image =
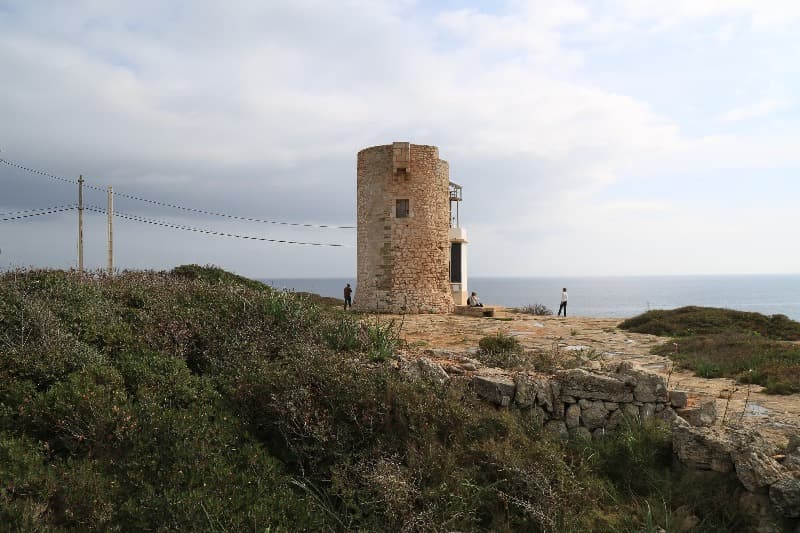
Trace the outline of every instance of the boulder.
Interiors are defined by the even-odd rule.
[[[453,359],[457,359],[464,356],[461,356],[455,352],[450,350],[438,348],[428,348],[430,349],[425,349],[423,353],[427,356],[432,358],[449,360]]]
[[[534,406],[531,410],[531,414],[532,422],[534,427],[542,427],[547,420],[547,415],[545,411],[539,406]]]
[[[442,366],[424,357],[416,359],[400,359],[400,372],[407,376],[411,379],[415,381],[421,380],[438,384],[443,384],[451,379]]]
[[[514,379],[516,389],[514,401],[520,408],[527,408],[534,404],[537,392],[533,382],[533,378],[525,374],[519,373],[514,376]]]
[[[633,392],[635,400],[647,403],[667,401],[667,392],[666,381],[664,377],[652,372],[636,367],[629,363],[624,365],[624,363],[619,366],[617,371],[620,376],[628,376],[634,379],[634,387]]]
[[[553,384],[550,379],[542,378],[536,378],[532,380],[533,385],[536,389],[536,403],[547,411],[549,412],[553,412],[555,401],[553,391]]]
[[[711,470],[724,473],[732,472],[734,468],[731,453],[735,448],[728,435],[723,431],[712,428],[685,426],[678,424],[673,424],[672,431],[672,437],[673,449],[679,460],[688,467],[700,470]]]
[[[632,404],[623,405],[622,410],[624,417],[630,421],[635,421],[639,420],[639,415],[640,415],[638,407]]]
[[[473,377],[472,384],[475,391],[478,396],[500,406],[508,406],[510,402],[514,397],[516,387],[514,381],[510,378],[504,375],[477,375]]]
[[[656,412],[656,418],[671,423],[678,417],[677,413],[669,406],[665,406],[663,410]]]
[[[548,412],[552,412],[554,402],[551,382],[548,378],[521,373],[517,373],[514,377],[516,388],[514,400],[519,407],[525,408],[535,404],[543,408]]]
[[[760,492],[783,477],[784,472],[779,463],[761,451],[748,446],[743,449],[736,449],[731,452],[731,457],[733,461],[737,476],[746,489],[751,492]]]
[[[631,385],[613,375],[593,373],[581,368],[563,370],[556,373],[555,380],[560,383],[561,391],[561,397],[571,396],[575,398],[585,398],[595,400],[604,400],[614,402],[633,402],[633,393]]]
[[[788,518],[800,518],[800,479],[792,477],[786,476],[769,487],[769,498],[772,505],[781,516]]]
[[[560,400],[561,394],[561,387],[559,382],[553,379],[550,383],[552,398],[552,407],[551,411],[554,419],[563,419],[564,413],[564,403]]]
[[[565,412],[564,419],[565,424],[568,429],[574,429],[580,425],[581,417],[581,410],[579,404],[572,404],[567,407]]]
[[[602,400],[597,401],[593,402],[589,408],[582,411],[582,420],[583,424],[587,429],[592,430],[606,426],[606,419],[608,412]]]
[[[673,390],[668,392],[669,401],[672,407],[677,408],[682,408],[686,407],[688,399],[688,395],[686,391],[680,390]]]
[[[717,417],[716,404],[714,399],[707,398],[705,399],[697,399],[695,402],[688,404],[686,408],[676,409],[677,414],[683,418],[692,425],[699,427],[709,427],[714,425]]]

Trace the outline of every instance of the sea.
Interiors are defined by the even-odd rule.
[[[767,315],[782,314],[800,322],[800,274],[794,275],[718,275],[595,277],[522,277],[518,278],[476,277],[469,279],[469,291],[476,291],[485,305],[498,305],[506,307],[520,307],[530,304],[544,304],[555,312],[558,308],[562,287],[569,289],[568,314],[574,316],[628,318],[653,309],[670,309],[690,305],[717,307],[760,313]],[[354,299],[358,299],[358,288],[353,278],[308,278],[274,279],[265,278],[260,280],[277,288],[314,293],[324,296],[342,298],[342,290],[347,282],[355,288]]]

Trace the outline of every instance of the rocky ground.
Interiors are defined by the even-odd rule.
[[[664,343],[667,339],[645,334],[630,333],[617,328],[620,320],[603,318],[536,316],[516,313],[508,309],[498,308],[494,318],[478,318],[455,315],[417,315],[391,316],[402,324],[401,336],[409,345],[409,355],[421,355],[431,349],[442,349],[464,354],[474,351],[482,337],[500,332],[515,336],[527,350],[569,355],[580,351],[603,364],[616,361],[631,361],[667,377],[669,389],[685,390],[691,393],[708,395],[716,399],[718,423],[734,424],[739,423],[749,427],[757,427],[762,434],[776,440],[784,440],[791,434],[800,434],[800,395],[781,396],[764,394],[761,387],[737,384],[731,379],[707,379],[694,376],[692,372],[681,369],[666,357],[650,354],[651,347]]]

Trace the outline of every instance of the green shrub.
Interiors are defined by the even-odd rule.
[[[529,304],[519,308],[515,308],[514,311],[519,313],[530,314],[536,316],[546,316],[553,315],[553,311],[545,305],[540,303],[536,303],[534,304]]]
[[[638,529],[647,522],[645,508],[652,508],[652,522],[661,524],[679,499],[669,493],[670,479],[659,489],[633,477],[622,467],[625,452],[634,458],[635,468],[650,473],[661,467],[659,455],[638,449],[637,445],[661,451],[661,442],[640,437],[593,454],[581,454],[539,433],[526,410],[498,410],[478,399],[463,378],[434,387],[402,376],[391,359],[400,345],[401,322],[335,312],[311,296],[276,290],[211,267],[189,266],[165,272],[90,273],[84,276],[56,271],[24,271],[0,274],[0,522],[9,530],[271,530],[568,531]],[[510,366],[529,363],[515,338],[500,334],[482,342],[478,357]],[[721,506],[703,516],[706,524],[733,524]]]
[[[517,338],[499,331],[497,334],[484,337],[479,340],[477,356],[485,365],[509,369],[530,365],[529,356],[525,354],[521,345]]]
[[[721,333],[726,331],[753,332],[768,338],[782,340],[800,340],[800,323],[789,319],[784,315],[776,315],[768,316],[757,313],[705,307],[689,306],[671,310],[652,310],[622,322],[618,327],[633,332],[676,337],[703,334]]]

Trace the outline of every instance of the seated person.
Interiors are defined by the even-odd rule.
[[[472,292],[470,297],[467,300],[467,305],[471,307],[483,307],[483,305],[480,301],[476,293],[477,292]]]

